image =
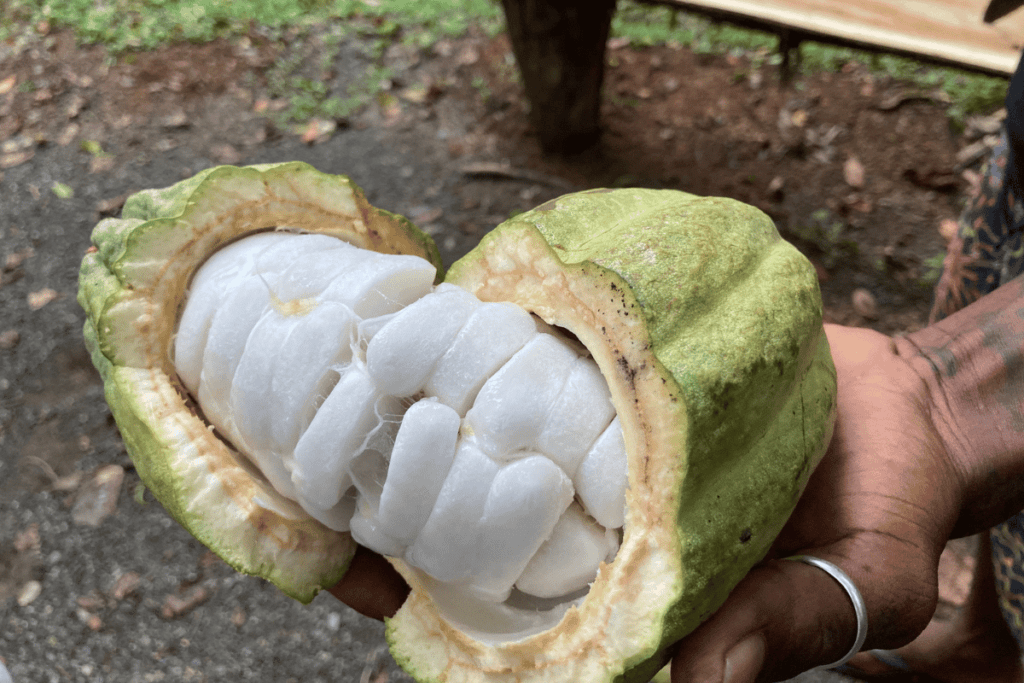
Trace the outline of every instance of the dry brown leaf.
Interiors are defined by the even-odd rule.
[[[28,150],[24,151],[14,152],[0,155],[0,169],[5,169],[14,167],[26,162],[33,158],[34,154],[34,150]]]
[[[12,74],[6,78],[0,80],[0,95],[6,94],[12,91],[14,86],[16,83],[16,76]]]

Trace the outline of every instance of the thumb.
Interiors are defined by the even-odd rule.
[[[739,584],[722,607],[704,624],[682,641],[672,664],[672,680],[678,683],[749,683],[766,680],[784,680],[814,667],[835,662],[847,654],[856,640],[858,623],[854,606],[846,591],[834,577],[819,568],[799,561],[779,560],[759,565]],[[843,568],[844,559],[828,557],[829,561]]]

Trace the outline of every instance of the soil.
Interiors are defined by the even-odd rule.
[[[700,55],[676,46],[639,48],[614,40],[608,52],[603,138],[597,150],[572,158],[545,157],[526,121],[527,109],[506,38],[474,35],[439,42],[427,51],[394,45],[382,58],[393,74],[367,108],[343,120],[317,121],[297,132],[271,122],[285,104],[268,96],[267,73],[280,51],[260,35],[110,59],[101,47],[79,47],[69,34],[42,27],[30,43],[0,46],[0,466],[0,655],[16,681],[409,681],[383,649],[383,629],[323,594],[305,608],[262,581],[237,575],[179,528],[141,486],[104,402],[102,386],[81,343],[82,312],[75,302],[78,266],[96,222],[117,212],[128,193],[168,185],[212,165],[304,160],[324,171],[350,175],[376,205],[407,216],[436,237],[448,264],[473,247],[491,226],[567,191],[603,186],[647,186],[734,197],[762,208],[817,266],[828,320],[897,334],[926,324],[937,263],[946,245],[939,228],[955,220],[996,118],[978,118],[962,133],[950,124],[942,98],[850,64],[837,73],[804,74],[785,84],[766,54]],[[323,79],[339,89],[369,62],[351,38]],[[963,572],[947,580],[962,593]],[[839,679],[820,672],[802,680]],[[978,149],[965,166],[957,157]]]

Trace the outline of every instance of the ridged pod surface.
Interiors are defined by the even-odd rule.
[[[776,232],[767,216],[743,203],[665,190],[588,191],[560,198],[500,225],[450,270],[446,279],[486,301],[509,301],[574,336],[586,347],[607,381],[626,442],[629,484],[623,539],[614,561],[603,565],[586,595],[542,612],[469,603],[400,560],[392,561],[413,588],[409,599],[386,628],[395,659],[420,681],[646,681],[665,662],[665,649],[711,614],[766,551],[784,524],[830,439],[835,407],[835,373],[822,327],[820,296],[813,267]],[[84,260],[79,298],[88,314],[85,336],[106,385],[107,398],[142,478],[176,519],[237,569],[267,578],[303,601],[342,576],[355,548],[348,534],[329,531],[277,493],[207,425],[175,375],[170,356],[173,334],[191,275],[216,249],[253,232],[275,229],[331,234],[377,252],[418,254],[438,264],[437,249],[405,220],[372,208],[346,178],[322,174],[302,164],[215,169],[165,190],[144,192],[128,200],[121,218],[101,222],[93,236],[97,249]]]

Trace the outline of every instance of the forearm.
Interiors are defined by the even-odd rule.
[[[961,514],[954,530],[955,535],[966,535],[989,527],[1024,509],[1024,277],[1019,277],[942,321],[896,340],[898,353],[910,362],[927,384],[933,407],[933,419],[963,483]]]

